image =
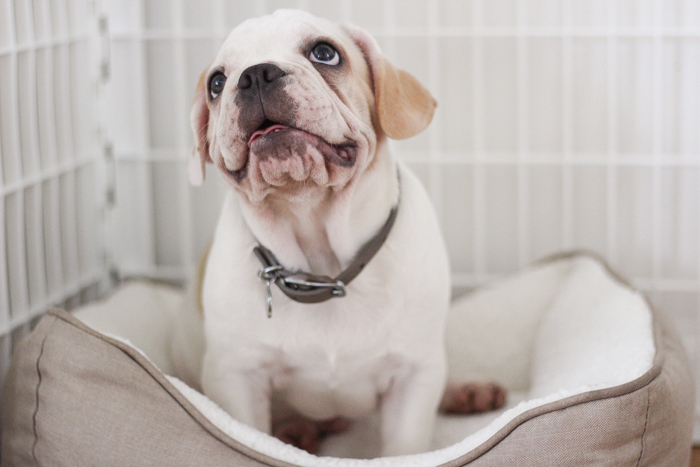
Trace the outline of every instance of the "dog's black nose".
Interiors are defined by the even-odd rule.
[[[238,88],[242,90],[249,89],[256,81],[259,87],[263,87],[286,75],[286,74],[282,69],[271,63],[262,63],[249,67],[243,71],[238,81]]]

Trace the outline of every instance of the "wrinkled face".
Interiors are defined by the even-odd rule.
[[[298,11],[282,10],[272,15],[247,21],[235,29],[226,40],[214,62],[203,76],[199,91],[205,93],[207,112],[193,113],[193,123],[200,128],[198,138],[208,141],[208,155],[235,188],[243,192],[250,202],[259,203],[268,196],[303,197],[314,191],[341,188],[369,165],[376,148],[374,100],[370,71],[361,50],[343,29],[331,23]]]

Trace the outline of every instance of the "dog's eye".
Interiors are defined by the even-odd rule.
[[[339,63],[340,57],[336,50],[329,44],[324,42],[320,42],[313,47],[309,55],[309,61],[330,65],[336,65]]]
[[[217,73],[211,78],[209,87],[210,93],[210,97],[212,101],[216,99],[220,94],[223,90],[226,82],[226,76],[222,73]]]

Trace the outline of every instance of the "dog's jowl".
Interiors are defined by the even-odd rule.
[[[503,390],[494,385],[447,385],[444,328],[450,293],[449,263],[434,211],[417,177],[391,154],[387,139],[406,139],[426,129],[437,103],[415,78],[386,61],[374,39],[358,27],[334,24],[299,11],[281,10],[271,15],[246,21],[232,31],[197,85],[191,116],[196,145],[189,164],[190,181],[195,184],[203,183],[207,163],[211,163],[230,185],[212,243],[192,293],[192,312],[183,317],[174,350],[182,378],[201,390],[236,419],[313,452],[322,436],[344,430],[353,419],[379,411],[383,455],[402,455],[428,450],[438,407],[455,412],[487,409],[503,404]]]

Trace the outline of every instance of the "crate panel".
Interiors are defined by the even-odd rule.
[[[146,122],[144,97],[143,70],[138,58],[142,56],[140,40],[132,39],[113,41],[111,55],[112,59],[110,84],[105,91],[105,107],[110,110],[103,116],[105,124],[109,129],[109,135],[113,142],[116,154],[143,154],[147,147]]]
[[[153,190],[153,206],[152,211],[154,218],[154,235],[158,240],[155,245],[155,257],[156,265],[175,266],[184,266],[182,246],[182,229],[183,221],[180,200],[180,192],[186,178],[178,163],[172,162],[157,162],[152,164],[151,179]]]
[[[150,147],[158,149],[174,149],[178,138],[176,134],[178,110],[175,97],[177,91],[175,82],[172,78],[175,72],[175,60],[173,46],[173,42],[169,40],[154,40],[147,43],[146,63],[147,87],[149,107],[149,123]]]
[[[629,39],[619,40],[617,45],[618,63],[617,68],[616,99],[617,129],[618,139],[616,143],[620,154],[632,157],[653,152],[653,101],[654,97],[653,44],[652,40]]]
[[[91,14],[94,10],[95,6],[94,2],[86,1],[64,0],[67,14],[68,30],[70,35],[75,36],[83,36],[89,33],[92,26],[92,19]]]
[[[351,21],[361,27],[373,34],[383,33],[387,19],[385,16],[385,10],[384,3],[388,0],[353,0],[351,3]]]
[[[482,78],[483,86],[483,103],[484,149],[486,153],[507,154],[514,154],[517,149],[517,119],[518,111],[516,63],[517,65],[516,40],[511,38],[485,38],[481,40],[483,51],[483,74]]]
[[[563,187],[561,166],[553,165],[537,165],[529,168],[527,178],[529,198],[527,206],[529,215],[527,219],[528,223],[528,235],[530,256],[529,260],[535,260],[555,253],[563,248],[563,236],[564,232],[562,220],[563,204]]]
[[[116,185],[117,201],[114,212],[114,225],[118,228],[117,232],[108,232],[111,236],[109,241],[112,256],[121,270],[128,272],[144,274],[154,266],[154,244],[156,240],[153,235],[152,216],[152,202],[150,164],[142,161],[116,161]],[[128,232],[128,235],[122,235],[121,232]]]
[[[173,2],[166,0],[143,0],[145,27],[148,29],[167,29],[172,27],[174,13]]]
[[[305,2],[301,0],[265,0],[264,3],[265,9],[265,13],[272,13],[279,9],[304,9]]]
[[[55,129],[57,145],[57,157],[59,164],[65,163],[74,157],[74,148],[72,122],[72,118],[71,85],[72,87],[69,48],[67,44],[54,47],[52,55],[53,61],[53,79],[54,113]]]
[[[668,39],[664,41],[663,48],[662,119],[663,156],[668,159],[674,159],[685,156],[698,157],[700,152],[700,90],[700,40],[695,39]]]
[[[444,191],[450,195],[444,197],[442,204],[441,226],[448,250],[453,273],[473,273],[475,269],[474,250],[474,194],[473,171],[471,166],[458,165],[453,167],[446,167],[442,176]]]
[[[260,6],[260,1],[238,2],[224,2],[224,6],[225,12],[224,16],[225,20],[225,29],[227,33],[245,20],[249,18],[257,16],[259,12],[262,13]],[[324,1],[323,4],[330,4],[336,2],[330,2]]]
[[[573,197],[573,218],[572,227],[574,245],[578,248],[583,248],[607,257],[607,246],[608,208],[607,204],[608,190],[606,180],[606,168],[597,166],[578,166],[573,169],[572,185]]]
[[[484,224],[485,244],[485,250],[484,255],[488,272],[497,273],[514,272],[518,266],[518,209],[517,172],[516,168],[509,165],[492,166],[488,165],[484,169],[484,210],[487,215],[481,220]]]
[[[450,153],[473,153],[474,138],[473,43],[473,39],[461,37],[448,37],[440,40],[438,49],[440,54],[440,93],[436,98],[438,102],[437,112],[440,116],[439,139],[439,146],[442,151]]]
[[[63,263],[63,270],[64,284],[68,287],[78,282],[80,276],[79,261],[79,255],[80,247],[77,236],[76,215],[76,207],[77,203],[75,185],[75,172],[69,172],[59,177],[59,192],[60,208],[61,234],[61,243]]]
[[[607,110],[609,101],[608,96],[608,78],[607,45],[605,40],[599,39],[577,38],[572,41],[572,67],[570,71],[571,89],[572,150],[580,157],[590,154],[602,154],[607,151],[609,134],[608,115]]]
[[[4,77],[0,81],[0,152],[2,156],[2,171],[4,184],[11,184],[21,180],[21,164],[19,144],[19,125],[16,92],[13,85],[16,81],[16,63],[12,55],[0,56],[0,76]]]
[[[616,0],[616,7],[617,24],[622,29],[636,29],[647,30],[654,25],[654,11],[656,0]]]
[[[191,231],[193,246],[193,258],[184,258],[196,265],[206,248],[212,240],[218,218],[220,214],[224,199],[228,191],[233,189],[225,181],[223,177],[213,165],[207,165],[207,179],[201,187],[188,187],[191,202],[190,213]]]
[[[68,23],[67,3],[71,0],[57,0],[50,3],[50,7],[51,11],[50,15],[52,32],[54,37],[59,38],[69,36]]]
[[[678,28],[700,28],[700,3],[695,0],[665,0],[662,2],[663,10],[662,15],[663,19],[663,23],[665,27],[671,30],[675,30]]]
[[[535,28],[557,28],[561,27],[562,21],[562,1],[552,0],[526,0],[527,22],[527,26]]]
[[[394,7],[392,13],[394,19],[394,23],[397,28],[408,31],[412,33],[425,34],[428,28],[429,10],[429,2],[432,0],[401,0],[400,2],[394,3]]]
[[[573,27],[579,30],[601,29],[608,27],[608,14],[610,7],[611,0],[588,0],[584,2],[576,1],[567,1],[570,12],[570,18],[568,19]]]
[[[79,269],[82,278],[99,270],[101,262],[101,251],[97,248],[103,237],[101,221],[99,211],[104,194],[97,190],[95,164],[89,164],[79,168],[76,172],[75,182],[76,204],[76,234],[79,247],[78,251]]]
[[[63,287],[63,272],[62,259],[60,205],[59,200],[60,193],[59,188],[59,182],[55,177],[42,184],[43,212],[43,243],[45,250],[45,261],[47,293],[51,298],[61,295]]]
[[[51,15],[49,0],[33,0],[32,2],[33,31],[35,39],[38,42],[48,41],[51,37],[50,20],[50,13]]]
[[[646,167],[632,167],[620,167],[617,172],[617,179],[615,183],[617,194],[616,218],[617,230],[616,246],[618,253],[615,268],[627,277],[650,277],[653,273],[653,206],[653,169]]]
[[[56,150],[55,127],[53,103],[53,72],[52,65],[51,48],[43,48],[36,51],[36,76],[40,78],[36,81],[36,98],[37,120],[38,146],[40,158],[40,165],[42,171],[55,167],[56,163]]]
[[[184,27],[187,28],[206,30],[211,28],[212,24],[219,13],[216,9],[216,2],[213,0],[185,0],[182,2],[183,8],[183,13]]]
[[[22,192],[6,195],[4,208],[5,252],[8,282],[7,286],[9,298],[10,314],[12,318],[22,317],[28,310],[28,297],[26,267],[26,250],[24,237],[25,233]]]
[[[486,27],[515,27],[517,23],[518,0],[489,0],[481,2],[483,25]]]
[[[700,177],[698,168],[680,168],[668,167],[661,170],[658,195],[660,199],[660,209],[657,227],[660,231],[660,242],[656,247],[661,249],[661,276],[669,278],[698,279],[698,259],[700,255],[699,243],[700,211]]]
[[[14,14],[14,26],[16,43],[22,45],[32,44],[34,38],[33,32],[32,7],[32,2],[29,0],[14,0],[12,9]]]
[[[14,26],[14,18],[12,6],[12,2],[3,1],[5,2],[0,2],[0,48],[7,48],[11,46],[14,41],[14,37],[12,33]]]
[[[561,155],[563,148],[563,115],[562,89],[563,85],[561,39],[533,38],[527,42],[527,101],[527,126],[529,130],[527,135],[528,151],[536,154],[545,153],[557,155]]]
[[[70,57],[70,116],[72,131],[72,145],[75,158],[82,159],[88,156],[91,149],[95,147],[97,132],[97,117],[94,112],[94,95],[90,92],[95,89],[96,84],[94,71],[87,59],[91,53],[89,41],[79,41],[71,44],[69,49]]]
[[[36,71],[34,50],[17,54],[17,66],[18,70],[17,77],[17,97],[20,133],[20,144],[22,160],[22,172],[24,177],[32,176],[38,174],[40,170],[40,162],[38,150],[36,91]]]
[[[23,219],[25,231],[25,240],[29,306],[31,310],[44,303],[47,299],[46,290],[46,274],[43,237],[43,224],[42,195],[41,186],[32,186],[24,191],[24,212]]]
[[[108,20],[110,32],[115,35],[122,35],[133,34],[139,31],[142,25],[141,21],[144,8],[141,0],[120,0],[116,1],[103,2],[101,6]]]
[[[439,0],[438,13],[439,24],[441,28],[449,28],[464,29],[473,25],[474,18],[473,15],[473,8],[474,0]]]
[[[350,9],[349,7],[351,2],[347,0],[339,2],[329,2],[326,0],[309,0],[305,2],[308,6],[308,11],[313,14],[327,19],[331,21],[342,23],[350,21]]]

